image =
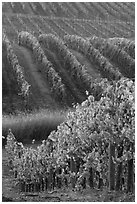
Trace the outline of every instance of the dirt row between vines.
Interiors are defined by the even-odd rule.
[[[41,72],[39,66],[40,68],[40,65],[36,63],[36,62],[32,53],[30,50],[24,47],[21,47],[15,44],[14,45],[14,50],[18,58],[19,62],[20,65],[24,68],[24,72],[25,78],[31,86],[30,89],[30,97],[34,104],[36,104],[39,106],[45,103],[45,107],[47,108],[56,107],[56,103],[51,93],[50,88],[45,78]]]

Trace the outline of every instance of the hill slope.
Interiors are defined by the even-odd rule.
[[[24,45],[23,44],[20,46],[16,44],[13,45],[13,49],[18,58],[19,63],[24,69],[24,76],[30,85],[30,90],[29,95],[26,99],[26,108],[30,109],[43,107],[44,108],[52,109],[65,106],[72,106],[73,103],[80,103],[87,98],[86,89],[91,94],[95,95],[98,93],[91,87],[94,87],[94,82],[99,81],[104,77],[112,80],[115,78],[112,73],[121,78],[123,76],[129,77],[130,72],[130,78],[134,78],[134,73],[133,66],[135,69],[134,60],[131,56],[128,60],[124,62],[127,63],[128,69],[125,68],[124,75],[121,71],[123,64],[118,63],[116,68],[113,62],[117,61],[117,53],[114,49],[113,57],[105,54],[108,52],[100,52],[100,48],[101,44],[98,48],[97,46],[98,38],[95,38],[95,42],[96,48],[93,47],[89,40],[85,40],[76,36],[65,36],[66,42],[59,39],[52,35],[43,35],[47,41],[48,44],[44,44],[44,41],[39,45],[47,59],[49,60],[52,65],[54,70],[58,74],[66,88],[66,101],[64,104],[60,102],[56,96],[56,86],[53,92],[51,92],[51,86],[48,81],[49,76],[45,77],[44,68],[40,61],[36,60],[41,58],[38,51],[32,50]],[[5,68],[3,67],[4,71],[3,72],[4,79],[6,79]],[[85,53],[85,49],[89,50],[90,55]],[[3,61],[7,57],[3,55]],[[87,76],[85,79],[79,78]],[[132,61],[131,66],[130,63],[131,59]],[[80,46],[84,46],[84,49],[82,47]],[[72,39],[72,41],[68,42]],[[124,50],[124,54],[126,53]],[[108,49],[108,47],[105,48]]]
[[[97,17],[102,19],[106,19],[110,18],[111,19],[116,18],[122,20],[134,20],[135,12],[135,3],[133,2],[120,2],[122,3],[110,2],[103,3],[97,2],[47,2],[3,2],[2,5],[2,12],[11,13],[16,13],[27,14],[36,15],[49,16],[58,17],[75,18],[79,18],[94,19]]]
[[[67,107],[72,107],[72,104],[80,103],[87,98],[86,91],[94,95],[100,94],[96,90],[96,83],[104,78],[111,80],[117,80],[122,77],[129,77],[134,80],[135,76],[135,11],[135,4],[126,2],[117,3],[115,2],[112,3],[108,2],[104,3],[98,2],[68,2],[64,3],[60,2],[48,2],[42,3],[24,2],[26,3],[18,2],[3,3],[3,8],[2,21],[3,31],[10,42],[16,57],[24,71],[24,79],[30,84],[29,95],[25,99],[18,95],[17,74],[13,71],[16,63],[14,59],[12,65],[7,59],[7,55],[3,50],[3,110],[6,110],[6,105],[11,104],[13,110],[19,109],[26,108],[30,110],[37,108],[41,108],[55,109]],[[18,34],[22,31],[26,31],[30,34],[24,34],[23,43],[19,44]],[[41,34],[45,34],[46,43],[38,41]],[[8,91],[4,91],[10,88],[15,90]],[[9,103],[8,97],[12,98]],[[8,69],[12,70],[10,75]]]
[[[27,31],[31,33],[37,37],[40,36],[38,35],[44,33],[48,34],[51,33],[59,37],[63,37],[64,35],[69,34],[71,35],[74,34],[78,35],[82,37],[89,37],[93,35],[95,35],[99,37],[107,38],[118,37],[130,38],[134,38],[135,34],[135,23],[132,19],[132,21],[122,21],[118,19],[101,20],[97,18],[97,19],[92,20],[80,19],[64,18],[56,17],[58,18],[53,17],[49,17],[33,15],[15,14],[3,13],[2,18],[3,28],[11,41],[12,42],[17,42],[17,38],[18,32],[23,31]]]
[[[55,101],[53,101],[49,86],[45,79],[44,79],[42,75],[39,71],[39,65],[34,60],[34,58],[31,52],[31,51],[24,47],[16,45],[13,46],[14,50],[18,57],[19,61],[19,62],[24,68],[24,72],[26,80],[28,81],[31,86],[30,89],[30,97],[32,97],[32,101],[36,104],[35,105],[37,104],[38,107],[43,105],[45,102],[45,108],[50,108],[46,105],[50,104],[53,107],[55,107]]]

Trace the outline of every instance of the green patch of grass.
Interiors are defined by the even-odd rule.
[[[67,112],[60,111],[56,112],[53,112],[45,110],[40,110],[42,111],[26,114],[10,115],[4,115],[2,119],[2,135],[6,137],[8,133],[9,128],[10,128],[18,141],[23,141],[21,142],[27,143],[31,141],[34,139],[37,141],[39,141],[47,138],[51,131],[55,130],[57,126],[65,120]]]

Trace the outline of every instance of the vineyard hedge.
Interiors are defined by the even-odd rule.
[[[10,162],[14,168],[15,176],[18,182],[23,182],[27,184],[38,184],[43,190],[43,181],[45,184],[45,179],[49,178],[50,182],[49,185],[53,187],[53,179],[51,179],[54,174],[58,181],[57,187],[61,188],[61,185],[65,185],[71,183],[73,188],[78,190],[87,186],[91,188],[96,187],[96,188],[107,187],[111,190],[125,190],[128,192],[134,192],[135,160],[135,83],[131,80],[123,78],[117,82],[109,83],[105,80],[100,83],[104,91],[100,101],[95,101],[93,96],[89,96],[88,99],[81,104],[76,106],[76,110],[68,113],[67,120],[58,126],[57,130],[52,132],[49,136],[47,142],[43,140],[42,144],[35,149],[29,148],[24,148],[22,144],[17,144],[16,139],[10,131],[7,140],[7,144],[6,148],[9,155]]]

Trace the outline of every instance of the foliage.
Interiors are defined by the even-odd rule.
[[[91,45],[89,41],[84,39],[85,38],[80,37],[76,35],[66,35],[65,37],[64,35],[64,40],[66,43],[68,47],[78,51],[85,55],[91,62],[95,64],[102,74],[102,75],[110,80],[117,80],[121,78],[122,76],[120,72],[116,69],[114,67],[106,58],[102,55],[101,54],[97,49],[95,49],[93,45]]]
[[[94,172],[98,171],[101,178],[103,178],[104,183],[107,183],[108,165],[108,159],[109,155],[108,152],[109,142],[114,143],[116,147],[116,158],[119,153],[119,146],[122,146],[124,148],[122,157],[118,159],[125,162],[122,162],[125,166],[128,159],[134,158],[134,146],[135,126],[134,122],[135,118],[134,97],[134,83],[131,81],[126,79],[122,79],[110,86],[105,85],[106,87],[102,98],[97,103],[92,96],[89,96],[88,100],[77,106],[75,112],[69,114],[67,122],[59,126],[57,131],[54,136],[57,140],[56,151],[55,155],[59,164],[61,165],[65,165],[67,157],[71,152],[76,158],[79,157],[85,162],[85,169],[84,174],[91,166],[94,170]]]
[[[83,88],[90,90],[91,80],[91,76],[87,73],[86,68],[86,67],[81,65],[77,60],[75,56],[71,53],[63,41],[63,40],[51,34],[41,34],[38,39],[41,45],[45,44],[44,45],[45,47],[51,50],[57,54],[63,61],[64,68],[65,68],[67,72],[69,72],[70,75],[74,81],[75,83],[76,81],[81,89],[85,89]],[[81,83],[81,82],[83,83],[81,87]],[[84,83],[84,87],[83,85]]]
[[[58,99],[62,100],[64,99],[65,101],[65,86],[62,82],[62,80],[60,76],[58,74],[54,69],[53,66],[50,61],[49,62],[47,58],[44,53],[44,52],[41,47],[39,43],[35,37],[31,34],[23,31],[19,33],[18,37],[18,41],[19,45],[22,45],[27,47],[32,50],[33,53],[37,61],[43,65],[43,70],[45,74],[46,72],[46,76],[52,91]]]
[[[76,112],[71,113],[68,115],[68,119],[67,124],[65,123],[58,127],[58,130],[61,130],[65,128],[64,135],[65,139],[70,143],[76,138],[80,139],[83,144],[88,144],[88,139],[95,140],[99,140],[99,138],[111,141],[117,143],[122,142],[123,138],[127,137],[129,141],[134,142],[134,133],[135,129],[134,124],[134,83],[127,79],[122,79],[116,83],[114,81],[113,84],[107,87],[107,84],[104,86],[105,88],[103,95],[99,101],[94,101],[94,98],[91,96],[84,102],[76,107]],[[59,135],[61,131],[57,131],[56,134],[58,141],[61,139],[59,143],[60,147],[62,146],[62,142],[61,142],[63,135]],[[75,143],[75,141],[73,145],[68,144],[68,146],[72,148]],[[68,124],[71,128],[71,129],[66,125]],[[72,128],[72,133],[71,131]]]
[[[124,50],[126,52],[134,59],[135,59],[135,41],[133,40],[128,39],[124,38],[118,38],[114,37],[116,38],[109,38],[108,41],[109,42],[113,44],[118,46],[119,48]]]
[[[3,31],[2,35],[3,34],[2,38],[3,44],[5,44],[7,51],[7,57],[9,61],[9,62],[12,66],[14,72],[16,73],[17,77],[17,81],[19,85],[21,93],[20,94],[20,95],[25,96],[27,96],[29,93],[30,86],[26,80],[25,79],[24,74],[23,67],[20,66],[18,60],[17,56],[16,55],[13,50],[12,46],[5,33]]]
[[[134,6],[134,2],[119,2],[117,7],[117,2],[112,2],[109,4],[105,3],[101,4],[97,2],[73,2],[69,3],[59,2],[11,2],[3,2],[2,5],[3,11],[8,12],[9,12],[9,7],[11,8],[13,13],[19,13],[27,15],[31,13],[33,15],[49,16],[64,18],[68,18],[89,19],[93,19],[93,20],[97,18],[105,20],[106,19],[115,19],[119,20],[123,19],[127,21],[135,19],[133,18],[135,14]]]
[[[15,169],[17,170],[19,178],[30,179],[30,175],[39,179],[45,175],[45,168],[47,172],[51,166],[55,171],[59,166],[62,170],[61,178],[64,179],[66,167],[68,169],[68,173],[70,178],[72,186],[78,189],[81,187],[84,177],[88,182],[91,177],[90,172],[91,168],[94,176],[93,181],[94,186],[98,187],[100,182],[102,179],[102,185],[108,186],[109,181],[108,178],[109,143],[115,145],[115,157],[112,161],[118,165],[121,161],[124,168],[123,174],[126,186],[128,173],[127,166],[127,162],[135,158],[134,154],[135,134],[135,110],[134,95],[135,87],[134,82],[123,77],[120,81],[109,84],[103,81],[102,86],[104,91],[100,100],[101,101],[95,101],[93,96],[89,96],[88,99],[81,104],[76,106],[76,111],[68,113],[67,120],[57,127],[57,131],[52,131],[46,144],[45,142],[35,150],[30,149],[26,149],[19,160],[15,156],[13,160]],[[123,149],[121,158],[119,153],[121,146]]]
[[[125,50],[131,50],[132,48],[132,54],[133,52],[135,56],[135,44],[130,41],[125,39],[125,41],[119,40],[116,41],[117,44],[113,44],[112,41],[94,36],[90,38],[89,41],[95,48],[99,50],[100,53],[104,56],[109,59],[109,61],[115,64],[118,68],[124,75],[125,76],[129,78],[134,78],[135,76],[135,61],[127,52],[122,49],[123,45],[121,44],[125,44],[124,47]]]

